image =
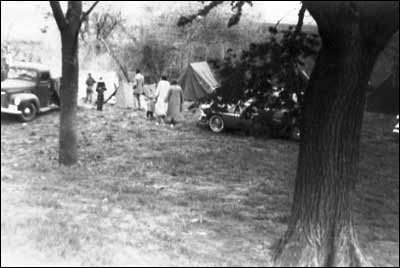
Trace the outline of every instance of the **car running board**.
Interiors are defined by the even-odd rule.
[[[56,109],[57,109],[60,107],[56,105],[51,105],[51,106],[40,108],[40,112],[43,113]]]

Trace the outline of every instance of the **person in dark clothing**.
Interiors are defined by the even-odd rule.
[[[96,89],[97,95],[97,109],[98,111],[102,111],[104,100],[104,91],[107,91],[106,86],[101,76],[97,85]]]

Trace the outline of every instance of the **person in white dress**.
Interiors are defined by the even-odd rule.
[[[171,85],[170,84],[167,80],[167,76],[162,76],[161,80],[158,84],[156,91],[156,98],[157,100],[155,106],[155,114],[158,119],[159,122],[164,120],[165,119],[168,108],[168,103],[164,102],[168,94]]]
[[[171,86],[169,91],[165,100],[165,102],[168,102],[168,106],[166,120],[167,122],[171,123],[171,127],[174,127],[175,124],[184,120],[183,113],[182,115],[184,99],[183,96],[183,91],[176,80],[171,81]]]

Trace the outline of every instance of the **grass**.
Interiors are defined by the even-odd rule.
[[[105,112],[100,114],[93,110],[81,109],[79,113],[80,164],[72,168],[61,167],[57,165],[58,113],[49,113],[26,125],[15,122],[12,118],[2,116],[1,135],[1,247],[2,265],[13,264],[35,266],[45,265],[130,266],[270,266],[270,247],[285,231],[291,203],[298,149],[297,144],[289,141],[256,139],[235,133],[216,135],[195,126],[195,116],[186,113],[187,123],[172,129],[144,120],[144,114],[107,106]],[[398,266],[398,159],[398,143],[390,135],[392,122],[387,118],[368,113],[365,120],[362,147],[361,180],[357,189],[356,220],[362,246],[367,254],[378,266]]]

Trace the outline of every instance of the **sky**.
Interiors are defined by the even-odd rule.
[[[51,10],[47,1],[1,1],[1,40],[9,39],[30,40],[37,41],[48,38],[41,33],[40,29],[46,26],[49,27],[50,36],[56,33],[56,28],[55,23],[52,18],[45,20],[45,13]],[[128,22],[132,24],[141,23],[151,16],[148,11],[150,7],[155,14],[170,9],[174,6],[185,6],[190,7],[195,10],[202,5],[196,1],[112,1],[101,1],[98,7],[102,5],[121,10],[124,16],[128,18]],[[297,21],[297,16],[300,5],[300,1],[254,1],[254,7],[244,9],[244,16],[255,16],[259,17],[261,21],[276,23],[279,19],[283,23],[295,24]],[[312,18],[307,14],[305,20],[305,24],[314,24]],[[84,1],[88,5],[93,1]]]

